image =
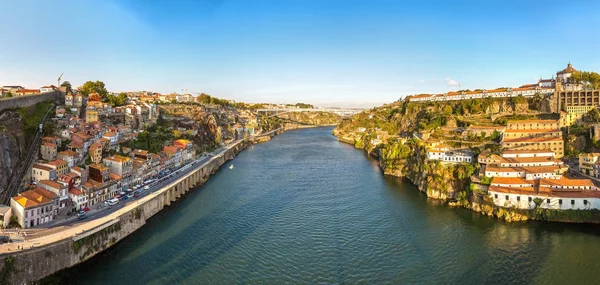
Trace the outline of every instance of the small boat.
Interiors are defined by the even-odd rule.
[[[232,165],[230,165],[229,169],[233,169],[234,167],[233,163]]]

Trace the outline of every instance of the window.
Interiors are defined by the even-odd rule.
[[[571,200],[571,205],[575,205],[575,200]]]
[[[532,202],[532,197],[528,197],[528,202]]]
[[[550,204],[550,199],[547,199],[547,204]]]
[[[25,211],[25,218],[28,218],[28,211]]]
[[[498,199],[498,194],[494,194],[494,198],[497,199]]]
[[[562,199],[559,199],[559,205],[562,205]]]
[[[583,202],[584,205],[587,205],[588,203],[587,199],[586,201],[585,199]]]
[[[517,201],[520,201],[520,196],[517,196]]]
[[[505,200],[509,200],[509,196],[507,194],[505,197]]]

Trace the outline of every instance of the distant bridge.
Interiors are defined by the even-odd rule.
[[[267,117],[270,117],[278,115],[287,113],[308,112],[320,112],[333,113],[337,114],[341,116],[351,116],[358,113],[363,111],[363,109],[340,109],[330,108],[326,109],[312,108],[298,108],[294,109],[274,108],[267,109],[257,109],[256,111],[259,113],[263,113],[267,114]]]

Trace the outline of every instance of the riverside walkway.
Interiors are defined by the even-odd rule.
[[[196,167],[188,167],[201,160],[201,158],[187,165],[187,169],[175,176],[169,180],[151,187],[146,195],[126,204],[117,210],[102,217],[84,222],[75,224],[56,227],[43,236],[36,235],[31,238],[20,237],[11,235],[15,242],[0,245],[0,254],[30,249],[47,245],[69,238],[76,240],[82,237],[86,233],[107,227],[119,220],[122,215],[133,210],[139,206],[163,194],[171,188],[185,179],[187,174],[196,169],[203,168],[210,164],[213,160],[218,159],[223,156],[225,152],[235,147],[243,141],[242,139],[233,142],[219,151],[217,154],[201,163]],[[269,135],[277,130],[256,136],[262,136]]]

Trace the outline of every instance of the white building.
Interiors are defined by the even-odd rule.
[[[14,216],[16,216],[19,224],[22,228],[28,228],[47,223],[53,220],[55,215],[57,214],[58,202],[58,196],[55,194],[45,189],[39,188],[34,188],[36,189],[26,191],[18,194],[19,195],[11,198],[11,208]]]
[[[48,86],[44,86],[40,88],[40,93],[52,92],[52,91],[56,90],[56,86],[52,85]]]
[[[472,162],[474,158],[473,153],[467,150],[449,150],[446,148],[437,148],[435,149],[431,149],[427,151],[427,158],[431,160],[439,160],[443,162],[450,163],[461,163],[465,162],[470,163]]]
[[[541,208],[566,210],[575,210],[600,209],[600,192],[589,179],[569,179],[565,178],[557,179],[540,179],[540,184],[536,187],[534,181],[516,178],[494,178],[488,191],[495,205],[502,207],[515,207],[521,209],[531,209],[535,208],[537,198]]]

